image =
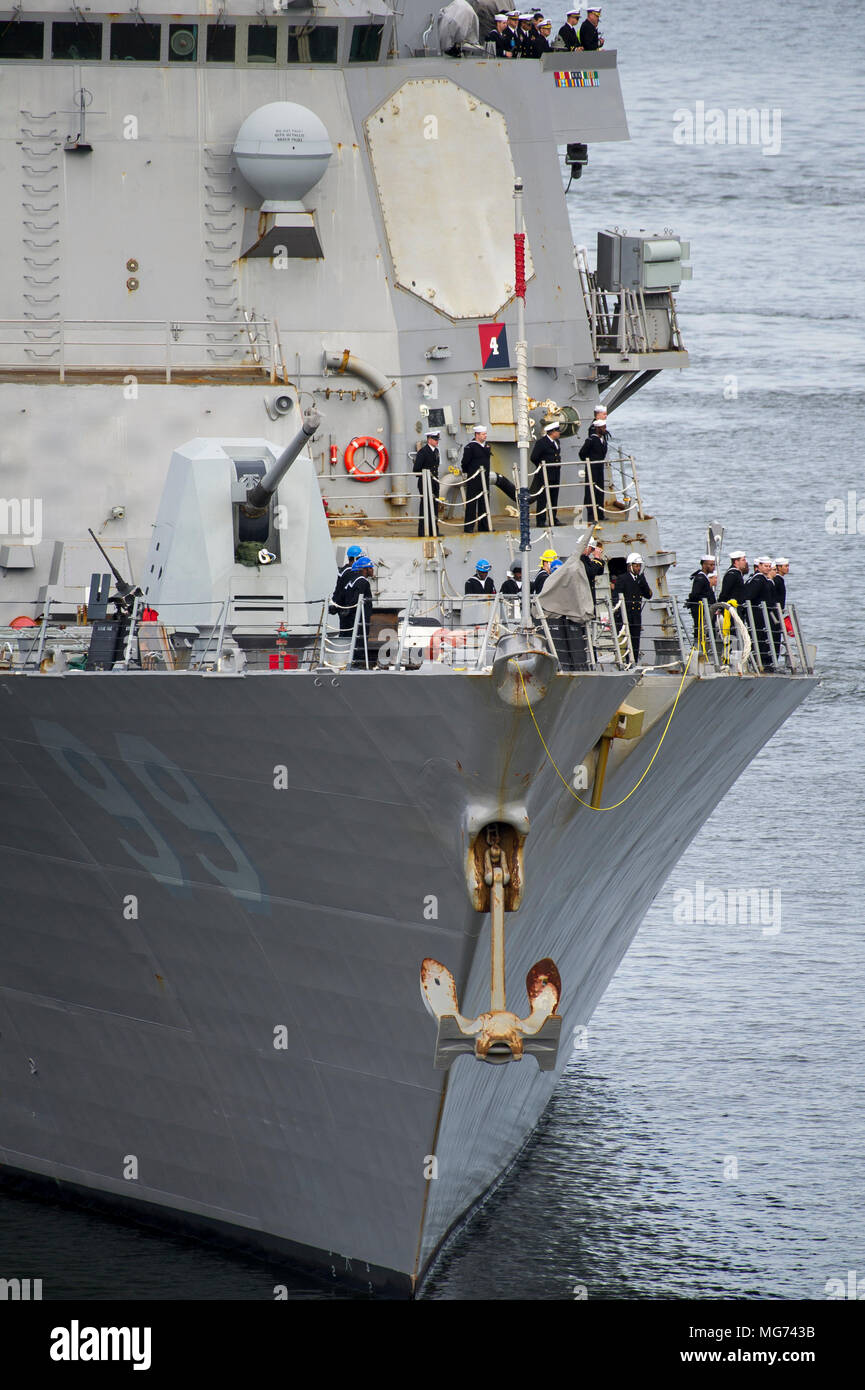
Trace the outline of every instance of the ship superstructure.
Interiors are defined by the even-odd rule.
[[[429,12],[341,0],[269,12],[238,2],[218,12],[10,12],[0,18],[0,144],[7,205],[0,338],[0,660],[3,896],[0,905],[0,1159],[6,1168],[285,1250],[340,1280],[413,1290],[448,1231],[512,1160],[541,1114],[567,1058],[571,1029],[585,1024],[671,866],[738,774],[813,686],[813,659],[791,610],[769,664],[757,617],[706,617],[700,642],[666,588],[670,564],[631,457],[610,450],[603,505],[586,506],[578,450],[601,398],[611,414],[660,370],[687,365],[674,301],[689,255],[679,236],[603,232],[594,271],[571,237],[558,145],[580,171],[595,142],[628,138],[614,51],[499,61],[469,35],[459,58],[443,54]],[[525,544],[573,557],[591,532],[609,554],[595,614],[544,604],[466,598],[464,583],[484,555],[500,580]],[[520,517],[520,445],[560,419],[564,460],[555,526]],[[351,543],[374,561],[372,624],[340,632],[330,593]],[[638,549],[652,589],[636,661],[610,585]],[[487,424],[493,470],[481,502],[490,530],[466,531],[462,447]],[[420,526],[415,453],[430,428],[441,430],[442,506]],[[514,238],[524,228],[524,325]]]

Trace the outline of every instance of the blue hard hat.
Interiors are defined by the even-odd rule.
[[[489,561],[485,559],[479,559],[476,565],[476,570],[486,572],[491,569],[491,565]]]
[[[354,561],[352,565],[352,571],[357,571],[368,568],[373,568],[372,561],[367,557],[361,554]]]
[[[353,560],[362,554],[362,550],[360,546],[356,545],[352,545],[348,549],[346,553],[347,560]]]
[[[550,568],[551,572],[556,570],[562,566],[563,560],[557,559],[552,562]]]

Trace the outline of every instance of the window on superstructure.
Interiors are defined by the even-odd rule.
[[[158,62],[160,58],[161,38],[161,26],[157,24],[135,23],[121,23],[111,24],[110,60],[115,61],[128,60]]]
[[[306,26],[289,26],[287,58],[288,63],[333,63],[337,62],[338,28],[333,25],[318,25],[314,27]]]
[[[247,55],[249,63],[276,63],[277,31],[276,26],[268,25],[250,25],[248,29],[248,46]]]
[[[19,21],[4,25],[0,24],[0,59],[42,59],[44,50],[44,26],[43,22]]]
[[[361,25],[354,25],[349,58],[349,62],[376,62],[379,57],[383,25],[379,24]]]
[[[100,60],[102,55],[102,24],[85,22],[53,22],[51,34],[51,55],[54,60]]]
[[[198,25],[193,23],[178,23],[169,25],[169,35],[168,54],[169,62],[195,62],[198,54]]]
[[[226,62],[231,63],[235,62],[236,40],[236,26],[217,23],[207,27],[207,47],[206,56],[208,62]]]

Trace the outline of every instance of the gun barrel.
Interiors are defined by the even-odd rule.
[[[310,437],[316,432],[321,422],[320,416],[316,410],[309,410],[304,413],[301,427],[262,479],[249,490],[245,505],[252,508],[264,509],[281,481],[303,449]]]
[[[90,527],[88,527],[88,532],[100,551],[103,557],[110,568],[118,584],[124,583],[123,579],[118,570],[106,552],[104,548]]]

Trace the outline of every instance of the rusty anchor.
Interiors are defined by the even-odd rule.
[[[422,963],[420,979],[423,1001],[438,1024],[434,1065],[438,1069],[448,1069],[457,1056],[469,1052],[482,1061],[496,1065],[521,1060],[527,1053],[535,1057],[542,1072],[555,1068],[562,1022],[556,1011],[562,992],[561,978],[554,962],[548,957],[533,964],[526,977],[526,990],[531,1011],[524,1019],[506,1008],[505,974],[505,890],[510,878],[506,855],[499,841],[497,826],[487,827],[487,845],[484,857],[484,880],[489,889],[489,908],[491,920],[491,994],[489,1011],[471,1020],[461,1015],[454,976],[444,965],[429,956]]]

